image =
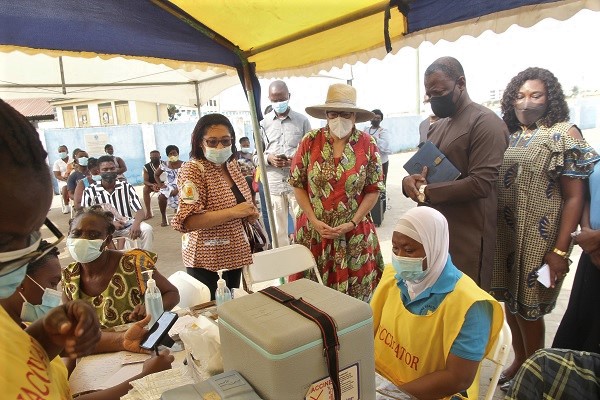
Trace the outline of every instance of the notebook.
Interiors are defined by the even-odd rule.
[[[406,171],[410,174],[420,174],[424,166],[428,166],[428,170],[426,179],[428,183],[432,183],[447,182],[455,180],[462,174],[431,141],[427,141],[419,144],[419,149],[403,166]]]

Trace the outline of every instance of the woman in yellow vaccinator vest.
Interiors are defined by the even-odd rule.
[[[478,375],[480,362],[490,349],[502,327],[503,312],[498,302],[476,285],[473,281],[454,266],[448,253],[449,237],[447,221],[441,213],[429,207],[417,207],[410,210],[400,218],[394,230],[392,238],[392,265],[386,266],[381,280],[370,303],[374,314],[375,363],[378,372],[403,390],[420,399],[437,398],[478,398]]]

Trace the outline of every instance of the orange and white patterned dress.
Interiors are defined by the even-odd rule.
[[[222,176],[220,168],[211,162],[204,160],[192,159],[181,167],[177,180],[180,196],[179,208],[171,223],[174,229],[184,233],[182,240],[182,253],[185,268],[203,268],[214,272],[220,269],[237,269],[250,264],[252,260],[250,248],[242,226],[242,219],[236,219],[211,228],[194,230],[187,229],[184,224],[185,219],[190,215],[230,208],[237,204],[235,196],[227,182]],[[235,160],[225,164],[232,179],[247,201],[251,201],[251,196],[248,185]]]

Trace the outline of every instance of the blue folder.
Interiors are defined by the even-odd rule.
[[[420,174],[424,166],[428,166],[428,171],[426,179],[428,183],[432,183],[447,182],[455,180],[462,174],[431,141],[425,141],[418,145],[419,149],[403,166],[406,171],[410,174]]]

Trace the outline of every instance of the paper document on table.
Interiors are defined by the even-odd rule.
[[[136,398],[143,400],[160,400],[162,393],[168,390],[185,385],[195,383],[189,370],[189,368],[184,366],[167,370],[146,376],[137,380],[130,382],[134,389],[129,393],[131,394],[135,393]]]
[[[69,382],[72,394],[75,394],[98,390],[110,387],[120,383],[138,374],[142,371],[143,363],[149,356],[144,354],[139,354],[123,351],[119,352],[93,355],[81,358],[77,363],[76,367],[69,378]]]
[[[187,326],[196,322],[197,318],[193,316],[189,315],[183,315],[185,316],[180,316],[173,326],[169,331],[169,336],[171,336],[174,340],[178,340],[180,332],[184,330]]]
[[[417,400],[413,396],[403,391],[391,382],[382,376],[377,373],[375,374],[376,382],[376,400]]]

